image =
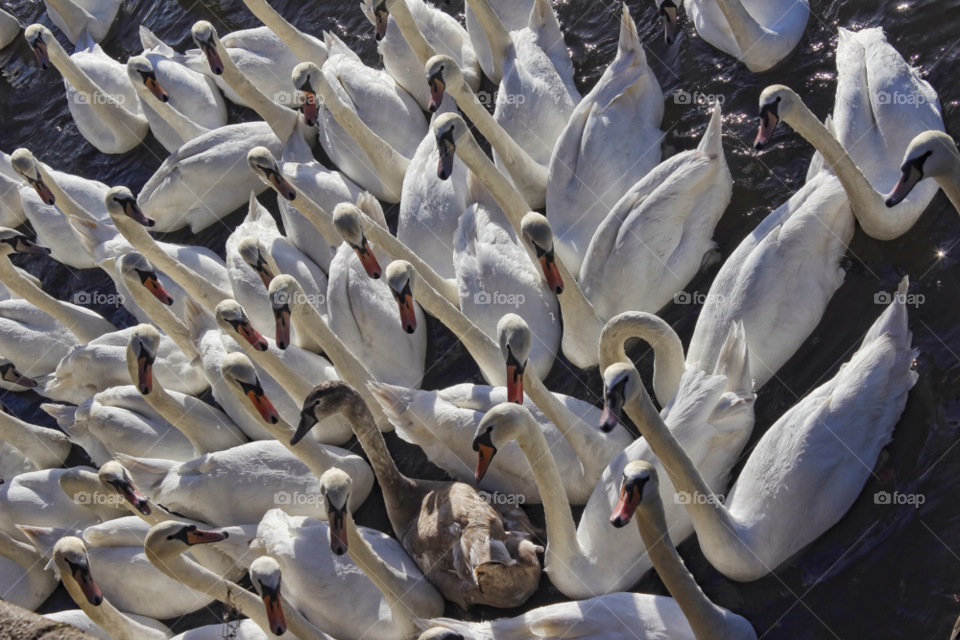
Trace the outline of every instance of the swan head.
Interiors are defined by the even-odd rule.
[[[20,253],[44,255],[49,255],[52,251],[48,248],[33,242],[20,232],[6,227],[0,227],[0,255],[9,255],[15,253]]]
[[[444,55],[436,55],[429,59],[425,66],[426,75],[430,90],[430,101],[427,109],[432,113],[436,113],[442,103],[447,85],[454,86],[462,86],[464,81],[460,67],[451,57]]]
[[[368,276],[373,279],[380,279],[382,271],[376,257],[371,250],[365,234],[361,218],[362,212],[354,205],[350,203],[341,203],[336,206],[333,214],[334,224],[343,239],[353,248]]]
[[[85,545],[80,538],[72,536],[65,536],[56,543],[53,550],[53,562],[61,578],[69,575],[80,589],[84,597],[91,606],[100,606],[103,601],[103,596],[93,577]]]
[[[196,525],[170,520],[158,524],[151,528],[144,541],[144,550],[149,560],[156,566],[163,566],[195,545],[219,542],[228,538],[230,533],[222,529],[206,530],[199,529]]]
[[[465,640],[463,635],[450,629],[439,627],[435,627],[425,631],[419,636],[417,640]]]
[[[24,35],[27,42],[33,51],[42,69],[46,70],[50,68],[50,63],[48,47],[47,43],[55,40],[53,35],[45,26],[38,24],[32,24],[26,28]]]
[[[295,200],[297,193],[295,189],[283,175],[276,160],[268,148],[262,147],[255,147],[248,152],[247,158],[248,164],[255,174],[275,190],[280,195],[288,201]]]
[[[281,601],[281,568],[275,559],[268,556],[262,556],[253,561],[249,570],[251,581],[261,597],[265,607],[270,629],[275,635],[280,636],[286,632],[286,624]]]
[[[556,263],[552,230],[546,218],[541,214],[534,212],[528,212],[521,221],[521,235],[533,248],[549,287],[558,295],[562,293],[564,288],[563,280]]]
[[[347,519],[349,515],[349,502],[352,479],[347,473],[340,469],[332,468],[323,473],[320,479],[320,489],[328,517],[329,531],[331,550],[336,555],[341,556],[348,551]]]
[[[311,62],[302,62],[293,69],[292,80],[296,91],[303,94],[302,103],[304,119],[307,126],[316,126],[319,119],[319,106],[332,91],[323,72],[317,65]]]
[[[191,30],[191,34],[194,41],[206,57],[212,73],[219,76],[224,72],[224,66],[220,51],[222,47],[216,30],[210,22],[202,20],[194,24]]]
[[[907,147],[901,167],[901,177],[885,201],[887,207],[892,207],[900,203],[920,181],[927,177],[949,176],[960,163],[960,158],[954,140],[944,132],[935,130],[928,130],[916,136]]]
[[[161,340],[159,331],[152,325],[144,323],[136,326],[130,336],[127,347],[126,356],[127,364],[130,375],[140,393],[145,396],[151,394],[153,387],[153,368]]]
[[[256,370],[247,356],[241,352],[236,352],[225,355],[221,362],[221,375],[238,397],[245,397],[250,401],[257,413],[263,421],[272,424],[277,424],[280,419],[279,414],[265,394]]]
[[[127,63],[127,70],[130,80],[135,84],[139,81],[159,100],[165,103],[169,101],[169,95],[157,80],[155,70],[149,59],[143,56],[134,56],[129,59]]]
[[[237,250],[239,254],[246,264],[251,267],[260,278],[265,287],[269,288],[271,282],[275,276],[269,262],[266,249],[257,237],[253,236],[246,236],[238,243]]]
[[[769,142],[779,122],[789,117],[791,111],[796,105],[799,99],[791,89],[783,85],[771,85],[762,91],[759,102],[759,111],[760,125],[754,146],[757,151],[762,150]]]
[[[26,388],[36,388],[39,384],[34,380],[24,375],[19,371],[13,362],[6,358],[0,357],[0,379],[11,384]]]
[[[305,299],[304,291],[295,278],[287,274],[282,274],[274,277],[268,288],[268,292],[275,319],[275,339],[277,347],[283,351],[290,343],[290,333],[292,312],[295,305]]]
[[[385,0],[366,0],[367,7],[372,6],[372,13],[375,30],[375,39],[379,42],[385,37],[388,25],[389,11],[389,6],[392,2]]]
[[[470,133],[463,119],[456,113],[444,113],[436,118],[432,126],[437,141],[439,156],[438,177],[442,180],[448,180],[452,175],[455,155],[457,147],[463,137]]]
[[[409,334],[413,334],[416,330],[417,326],[414,303],[414,288],[416,280],[416,271],[409,262],[402,260],[395,260],[389,264],[386,270],[386,280],[393,297],[397,301],[402,328]]]
[[[627,402],[639,399],[639,395],[643,387],[639,374],[632,364],[622,363],[615,363],[607,368],[603,373],[604,387],[604,407],[601,417],[599,426],[601,430],[607,433],[613,430],[622,419],[623,408]]]
[[[672,0],[656,0],[658,14],[661,18],[664,30],[665,41],[667,45],[673,45],[676,40],[678,24],[677,11],[677,4]]]
[[[215,309],[215,315],[218,323],[222,330],[232,337],[238,337],[258,351],[267,351],[269,347],[268,343],[263,337],[253,326],[241,305],[235,299],[228,299],[220,302]]]
[[[104,464],[97,473],[102,484],[112,487],[118,494],[140,513],[146,516],[151,514],[150,502],[134,483],[127,469],[117,461],[111,460]]]
[[[628,463],[624,469],[621,481],[621,487],[618,501],[610,518],[611,523],[614,527],[621,528],[627,526],[640,504],[653,504],[660,500],[658,478],[656,470],[649,462],[642,460],[636,460]]]
[[[110,188],[105,197],[106,208],[112,219],[120,224],[128,217],[144,227],[153,227],[157,223],[153,219],[145,215],[137,202],[136,198],[130,189],[124,186]]]
[[[118,262],[121,275],[125,280],[134,278],[156,298],[161,303],[168,306],[173,305],[174,299],[163,286],[153,265],[139,253],[131,252],[121,256]]]
[[[503,447],[513,440],[522,440],[533,418],[528,409],[519,404],[507,403],[502,403],[489,410],[481,420],[477,427],[473,441],[473,450],[477,452],[477,465],[475,473],[475,481],[479,484],[485,475],[497,452]]]
[[[19,148],[12,153],[10,161],[12,167],[30,186],[34,188],[43,203],[51,206],[55,204],[56,200],[54,195],[44,181],[39,169],[38,163],[32,153],[28,150],[24,148]]]
[[[527,324],[520,316],[509,312],[499,320],[497,326],[497,332],[500,349],[507,369],[507,386],[508,402],[519,404],[523,404],[523,375],[528,362],[531,345],[531,333]]]
[[[345,382],[337,380],[331,380],[316,386],[306,397],[302,406],[299,425],[295,434],[291,439],[291,445],[296,445],[317,424],[332,415],[351,410],[355,413],[366,411],[366,417],[372,420],[362,396],[351,386]]]

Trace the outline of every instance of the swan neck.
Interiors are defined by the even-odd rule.
[[[411,50],[417,57],[421,67],[425,66],[428,60],[438,54],[434,48],[427,40],[421,31],[410,10],[406,0],[401,0],[392,4],[391,13],[397,26]]]
[[[141,83],[132,79],[135,88],[140,99],[156,112],[165,122],[171,126],[185,143],[209,132],[210,130],[196,123],[173,106],[168,102],[163,102],[157,99],[150,90]]]
[[[725,614],[705,595],[681,559],[670,537],[660,496],[653,496],[653,504],[642,505],[635,516],[638,530],[651,560],[665,586],[680,607],[691,626],[696,638],[706,638],[717,637],[725,625]]]
[[[318,229],[325,240],[332,247],[338,247],[343,241],[334,225],[332,215],[304,193],[298,186],[295,178],[285,176],[296,189],[296,196],[292,203],[295,208],[301,213]]]
[[[534,403],[541,411],[561,432],[579,458],[587,476],[591,475],[588,471],[595,456],[590,452],[607,448],[606,440],[594,426],[586,424],[563,404],[554,394],[549,391],[532,369],[528,367],[524,375],[524,390]]]
[[[178,347],[191,361],[199,356],[190,331],[183,322],[171,311],[169,307],[161,303],[149,292],[142,285],[137,278],[125,278],[124,281],[132,298],[147,314],[150,318]],[[132,379],[136,379],[135,374],[131,373]],[[154,385],[159,384],[155,378]]]
[[[297,132],[297,113],[291,109],[278,105],[253,84],[237,66],[217,37],[216,45],[223,65],[222,79],[240,96],[269,124],[274,133],[282,142],[286,142],[290,136]]]
[[[56,201],[56,206],[63,214],[70,215],[89,221],[97,222],[96,218],[78,203],[70,194],[63,190],[57,181],[43,163],[37,162],[36,165],[43,181],[53,194]]]
[[[61,571],[61,579],[68,592],[74,601],[89,618],[116,640],[165,640],[168,636],[160,631],[140,624],[117,610],[108,600],[104,599],[99,606],[91,605],[73,576]]]
[[[65,436],[59,431],[42,427],[28,423],[8,413],[0,412],[0,439],[14,447],[28,458],[38,470],[62,467],[71,450],[71,445]]]
[[[605,323],[599,316],[591,302],[585,296],[576,279],[571,273],[559,255],[555,252],[554,256],[555,264],[559,271],[564,287],[563,291],[558,297],[564,324],[577,327],[577,336],[576,341],[580,344],[593,345],[593,351],[585,356],[589,358],[580,368],[595,364],[602,334]],[[571,349],[565,347],[564,351],[569,357]]]
[[[502,77],[504,61],[508,51],[509,47],[513,46],[513,41],[509,32],[504,26],[490,4],[489,0],[467,0],[468,5],[474,14],[490,45],[494,69],[494,77]]]
[[[326,61],[326,51],[308,38],[299,30],[290,23],[265,0],[243,0],[247,7],[257,18],[280,38],[294,53],[301,62],[312,62],[320,66]]]
[[[741,0],[716,0],[718,7],[725,17],[741,53],[745,57],[751,48],[755,46],[761,39],[775,35],[762,27],[750,14],[743,5]]]
[[[670,325],[658,317],[648,313],[634,312],[618,316],[609,321],[601,333],[599,352],[601,373],[614,363],[632,364],[625,351],[624,345],[626,340],[633,337],[639,338],[647,342],[654,351],[654,374],[653,385],[658,401],[665,407],[678,388],[685,369],[683,347],[679,338]]]
[[[71,0],[45,0],[63,19],[66,24],[74,31],[72,40],[75,41],[79,39],[80,30],[94,18],[90,14],[77,4]]]
[[[530,209],[526,201],[494,164],[483,152],[472,135],[464,135],[457,144],[456,149],[457,154],[468,168],[477,176],[493,197],[504,213],[517,233],[518,237],[522,237],[521,228],[521,221],[523,217]]]
[[[957,211],[960,213],[960,157],[954,156],[950,174],[942,177],[936,177],[937,182]]]
[[[284,388],[299,407],[313,388],[302,376],[279,358],[273,350],[259,351],[240,336],[236,335],[235,340],[244,348],[248,355]]]
[[[412,613],[401,601],[402,596],[410,587],[376,552],[370,543],[364,538],[354,522],[352,514],[348,511],[346,515],[346,523],[348,542],[348,554],[350,558],[376,586],[384,596],[394,616],[412,622]]]
[[[548,543],[548,553],[555,555],[569,565],[573,559],[583,555],[577,536],[576,528],[559,469],[539,425],[531,416],[524,419],[524,431],[518,439],[518,443],[532,469],[540,493],[545,515]]]

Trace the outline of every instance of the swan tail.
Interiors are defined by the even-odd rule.
[[[57,542],[63,537],[80,533],[79,530],[63,527],[54,527],[32,526],[18,524],[14,526],[23,533],[34,547],[42,558],[47,559],[52,558],[53,549]]]
[[[122,453],[116,453],[115,458],[131,475],[135,485],[152,499],[168,474],[181,463],[169,460],[144,458],[138,458]]]
[[[88,26],[84,25],[78,35],[76,40],[74,53],[81,52],[87,52],[94,53],[99,47],[92,37],[89,33]]]
[[[864,337],[863,345],[867,345],[885,335],[890,335],[895,339],[899,350],[909,348],[912,341],[912,334],[908,326],[908,300],[912,302],[912,298],[908,298],[909,280],[906,275],[900,283],[895,297]],[[914,356],[917,350],[913,350]]]
[[[371,24],[376,24],[376,17],[375,17],[372,5],[372,0],[362,0],[359,4],[361,11],[365,16]]]
[[[79,407],[48,403],[42,403],[40,406],[41,409],[56,420],[57,424],[68,436],[76,421],[76,414]]]
[[[721,349],[714,372],[715,375],[722,375],[726,377],[726,384],[725,391],[747,396],[753,396],[753,382],[750,371],[749,362],[749,349],[743,322],[738,320],[729,327],[728,335]]]
[[[184,297],[184,322],[190,332],[191,336],[195,343],[199,343],[204,333],[210,330],[219,329],[215,319],[209,312],[190,297]]]
[[[66,217],[75,235],[79,240],[84,250],[95,259],[99,261],[101,252],[99,249],[101,245],[116,236],[117,230],[110,225],[91,220],[87,220],[68,214],[64,217]]]
[[[722,120],[721,107],[718,101],[714,107],[707,129],[703,137],[698,146],[698,151],[711,157],[724,157],[722,142]]]
[[[645,51],[641,44],[637,28],[626,3],[624,3],[621,20],[617,57],[633,54],[637,56],[637,62],[645,66],[647,65]]]
[[[388,228],[382,208],[379,202],[371,193],[364,191],[358,195],[356,203],[357,208],[359,209],[383,228]]]
[[[559,22],[550,0],[535,0],[529,18],[528,27],[535,36],[537,45],[543,50],[553,63],[562,77],[572,77],[573,67],[569,52],[565,44]]]
[[[139,28],[139,35],[144,53],[151,52],[156,53],[171,58],[178,56],[174,49],[165,43],[157,36],[145,26],[141,25]]]
[[[323,31],[323,39],[328,51],[328,59],[338,54],[352,58],[359,62],[360,60],[359,56],[352,50],[337,36],[333,33],[328,31]]]
[[[381,406],[390,423],[394,425],[397,435],[403,440],[412,444],[419,444],[418,439],[412,436],[424,431],[418,420],[413,419],[408,413],[418,391],[399,386],[378,382],[368,382],[367,387]]]

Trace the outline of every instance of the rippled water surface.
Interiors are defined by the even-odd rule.
[[[743,585],[724,578],[706,562],[695,539],[687,540],[679,552],[713,601],[747,617],[763,638],[947,638],[960,609],[960,520],[957,497],[960,458],[957,393],[960,370],[960,328],[958,318],[960,218],[940,193],[913,230],[893,242],[878,242],[857,231],[844,262],[846,277],[815,332],[759,395],[753,444],[792,404],[837,371],[882,309],[874,304],[874,293],[893,290],[904,275],[910,275],[912,293],[923,294],[925,303],[909,311],[921,375],[884,457],[854,506],[841,522],[767,578]],[[796,52],[779,69],[758,76],[698,38],[683,16],[683,34],[672,48],[664,44],[653,0],[629,1],[652,66],[667,98],[663,126],[670,146],[678,150],[695,147],[708,121],[703,107],[675,104],[675,90],[723,96],[724,146],[735,182],[733,199],[715,233],[722,258],[728,257],[743,237],[802,184],[813,149],[787,127],[776,133],[773,147],[759,156],[750,150],[760,90],[778,82],[794,88],[821,119],[831,111],[835,86],[836,27],[884,26],[890,41],[939,92],[948,133],[960,134],[960,86],[954,65],[960,63],[960,0],[830,2],[814,0],[808,28]],[[59,73],[40,70],[23,39],[0,53],[0,149],[9,153],[21,145],[55,168],[138,191],[167,154],[153,138],[125,156],[104,156],[84,141],[70,118]],[[142,23],[179,51],[192,46],[188,30],[197,19],[211,20],[220,32],[259,25],[240,1],[126,0],[104,50],[121,61],[141,51],[137,28]],[[590,89],[614,55],[618,32],[619,3],[573,0],[556,5],[583,94]],[[299,28],[308,32],[335,31],[370,64],[379,64],[372,29],[354,1],[273,1],[273,5]],[[425,388],[438,388],[468,380],[480,381],[477,371],[450,334],[430,322],[431,344]],[[110,279],[100,271],[72,272],[43,257],[21,262],[42,280],[46,290],[64,299],[77,290],[112,292]],[[559,360],[548,383],[554,389],[597,402],[601,384],[597,372],[581,372]],[[204,244],[222,253],[224,240],[246,212],[238,212],[194,238],[180,231],[170,238]],[[389,441],[406,473],[442,477],[417,451],[390,435]],[[699,311],[698,305],[676,305],[660,312],[688,343]],[[19,417],[50,426],[53,421],[39,409],[37,395],[3,398]],[[872,496],[879,490],[925,494],[922,508],[875,505]],[[25,24],[38,21],[55,30],[38,2],[17,0],[7,3]],[[372,497],[357,516],[361,524],[388,529],[380,496]],[[545,579],[540,590],[524,609],[565,600]],[[687,290],[706,292],[719,267],[716,263],[697,276]],[[209,611],[175,622],[177,631],[215,619]],[[123,309],[98,308],[118,325],[133,322]],[[62,588],[43,610],[73,608]],[[636,590],[666,593],[656,576],[647,576]],[[639,347],[634,351],[648,380],[652,354]],[[254,113],[231,107],[231,121],[256,120]],[[472,610],[476,619],[503,615],[502,610]],[[463,0],[442,7],[460,17]],[[277,212],[272,190],[260,199]],[[447,615],[463,616],[450,605]]]

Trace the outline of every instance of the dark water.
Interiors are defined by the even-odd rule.
[[[846,278],[818,327],[796,355],[758,395],[756,425],[750,447],[795,401],[832,376],[854,349],[881,309],[872,302],[876,291],[893,291],[901,276],[909,274],[913,293],[924,294],[925,303],[909,311],[921,375],[877,473],[843,521],[768,577],[745,585],[729,581],[708,565],[693,538],[679,549],[707,595],[719,604],[747,617],[763,638],[946,638],[960,610],[960,515],[955,505],[960,469],[958,379],[960,372],[960,332],[956,302],[960,293],[960,218],[940,193],[912,231],[893,242],[877,242],[858,231],[846,255]],[[745,235],[802,184],[813,149],[791,130],[779,130],[773,147],[759,158],[751,151],[758,94],[767,84],[782,83],[796,89],[821,120],[831,110],[835,85],[836,27],[884,26],[891,43],[922,72],[940,95],[947,132],[960,133],[960,88],[953,65],[960,61],[960,0],[830,2],[814,0],[807,31],[796,52],[778,70],[757,76],[697,38],[687,20],[677,46],[664,45],[652,0],[631,0],[630,5],[654,70],[667,97],[677,90],[724,96],[724,146],[735,181],[733,201],[715,232],[722,256],[727,257]],[[69,116],[59,74],[40,71],[23,40],[0,54],[0,148],[8,153],[24,145],[53,167],[138,191],[166,154],[153,138],[123,157],[102,155],[83,140]],[[216,2],[126,0],[104,49],[120,61],[141,51],[136,28],[142,23],[180,51],[190,45],[189,28],[198,19],[210,19],[221,32],[258,25],[239,0]],[[580,90],[589,91],[615,53],[619,3],[570,0],[556,6],[575,63]],[[373,32],[353,0],[302,3],[276,0],[273,6],[308,33],[334,30],[370,64],[378,63]],[[439,388],[476,377],[476,370],[446,332],[430,322],[432,343],[424,388]],[[44,258],[24,262],[50,292],[64,298],[77,289],[110,291],[110,280],[98,271],[74,273]],[[702,107],[676,104],[668,97],[663,124],[670,145],[679,150],[695,147],[708,119]],[[548,382],[553,389],[596,402],[600,388],[597,372],[582,372],[559,360]],[[920,509],[874,505],[872,495],[879,490],[924,494],[926,502]],[[688,343],[699,306],[672,306],[661,313]],[[4,398],[22,418],[50,426],[51,420],[39,410],[36,395]],[[389,439],[405,471],[437,475],[413,448]],[[17,0],[8,4],[25,24],[38,20],[53,29],[39,2]],[[374,495],[357,516],[361,523],[385,528],[381,499]],[[221,251],[228,232],[216,225],[192,241]],[[565,599],[546,580],[527,608]],[[698,276],[687,290],[706,292],[719,267],[715,265]],[[636,590],[666,593],[656,576],[647,576]],[[98,309],[120,325],[132,321],[122,309]],[[640,347],[635,351],[648,380],[652,355]],[[233,121],[256,119],[252,113],[232,107]],[[46,604],[45,611],[67,607],[61,596]],[[471,617],[495,617],[504,612],[475,610]],[[176,624],[180,631],[204,616],[193,616]],[[224,221],[231,228],[244,217],[240,211]],[[443,8],[459,16],[463,0]],[[276,212],[272,191],[260,199]],[[188,233],[177,233],[171,239],[188,241]]]

